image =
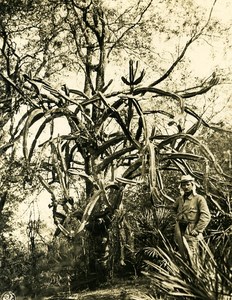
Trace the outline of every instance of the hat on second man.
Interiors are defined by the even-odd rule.
[[[194,181],[195,179],[190,175],[183,175],[180,180],[179,182],[181,183],[185,182]]]

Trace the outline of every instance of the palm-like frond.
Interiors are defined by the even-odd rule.
[[[151,279],[153,285],[154,285],[165,294],[182,299],[182,297],[210,300],[210,299],[215,300],[218,294],[219,299],[224,296],[228,296],[230,292],[230,288],[228,288],[228,284],[223,286],[222,274],[218,275],[218,266],[208,246],[204,241],[200,241],[202,255],[197,265],[192,266],[170,247],[163,237],[164,245],[163,243],[164,249],[157,247],[153,249],[147,249],[147,253],[150,254],[151,259],[146,261],[146,263],[153,269],[143,273]],[[153,256],[162,260],[162,264],[158,264],[152,260]]]

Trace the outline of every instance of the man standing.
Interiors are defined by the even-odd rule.
[[[189,175],[184,175],[181,177],[180,184],[181,196],[175,201],[174,207],[176,214],[175,236],[180,252],[183,256],[190,255],[190,259],[193,264],[197,263],[198,252],[198,248],[199,240],[203,239],[202,233],[210,222],[211,216],[207,203],[203,196],[197,194],[196,189],[196,184],[194,178]],[[185,251],[187,247],[189,251]]]

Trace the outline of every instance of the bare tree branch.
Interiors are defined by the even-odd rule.
[[[210,21],[213,10],[214,7],[217,1],[218,0],[215,0],[211,8],[208,19],[207,19],[206,23],[201,29],[199,32],[194,34],[189,40],[184,47],[181,53],[174,62],[168,70],[158,79],[152,83],[151,82],[150,86],[154,86],[158,84],[167,78],[172,72],[178,64],[183,58],[190,45],[200,37],[205,29],[208,25]]]
[[[127,28],[117,39],[113,44],[108,51],[107,56],[108,59],[110,55],[110,54],[112,51],[127,34],[139,24],[142,19],[144,15],[151,5],[153,1],[154,0],[150,0],[150,2],[148,4],[141,13],[137,21]]]

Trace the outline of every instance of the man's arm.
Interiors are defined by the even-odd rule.
[[[211,215],[206,201],[202,196],[199,196],[198,205],[199,211],[200,213],[199,220],[196,225],[194,229],[196,231],[199,233],[202,233],[205,229],[209,223],[211,219]]]

